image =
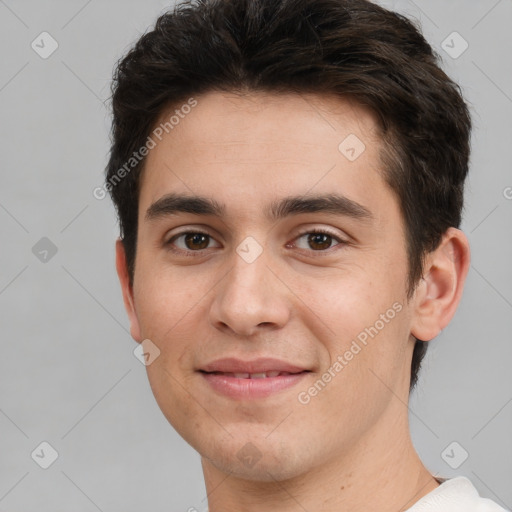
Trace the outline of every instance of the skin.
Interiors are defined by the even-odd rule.
[[[448,324],[458,306],[469,264],[469,247],[464,233],[452,227],[446,232],[439,248],[426,256],[424,274],[411,299],[407,300],[407,260],[404,227],[396,196],[383,179],[379,153],[381,146],[376,123],[370,111],[340,98],[311,95],[213,92],[197,97],[198,105],[148,154],[140,191],[138,240],[134,280],[130,286],[122,242],[117,242],[117,268],[134,340],[150,339],[161,353],[146,369],[153,393],[162,412],[179,434],[201,454],[210,512],[257,512],[278,509],[285,512],[309,510],[322,511],[405,510],[438,485],[414,451],[409,432],[408,411],[410,368],[415,336],[430,341]],[[247,360],[268,355],[312,370],[299,385],[259,400],[235,400],[215,393],[196,369],[216,359],[229,356]],[[306,213],[272,221],[263,215],[269,202],[291,195],[327,194],[337,192],[364,206],[371,214],[370,220],[322,212]],[[296,396],[313,385],[367,326],[371,326],[397,302],[403,307],[308,404],[300,403]],[[207,196],[227,206],[223,218],[182,213],[146,219],[146,211],[154,202],[171,193]],[[337,147],[351,133],[365,143],[365,149],[355,161],[349,161]],[[235,250],[248,235],[258,241],[263,251],[256,260],[248,264]],[[210,235],[203,244],[174,238],[174,248],[201,255],[189,257],[171,252],[168,241],[179,233],[198,231]],[[311,228],[327,228],[336,236],[316,244],[300,233]],[[251,465],[237,455],[249,441],[261,458]]]

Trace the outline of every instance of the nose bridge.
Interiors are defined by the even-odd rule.
[[[243,242],[236,248],[236,254],[233,258],[233,266],[231,271],[228,275],[229,285],[229,293],[234,294],[235,298],[240,292],[243,296],[245,290],[246,291],[260,297],[267,294],[270,286],[268,276],[270,272],[268,265],[270,263],[268,255],[262,248],[260,253],[251,243]]]
[[[261,324],[270,324],[276,327],[282,326],[288,318],[288,310],[286,297],[282,288],[279,292],[279,282],[270,269],[272,264],[270,254],[266,249],[253,238],[248,237],[238,245],[232,259],[232,267],[219,284],[211,309],[211,321],[216,327],[225,329],[226,325],[238,334],[249,335]]]

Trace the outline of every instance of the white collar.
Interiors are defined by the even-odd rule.
[[[507,512],[491,500],[480,497],[478,492],[469,479],[463,476],[459,476],[444,481],[441,485],[426,495],[418,501],[410,508],[405,512]]]

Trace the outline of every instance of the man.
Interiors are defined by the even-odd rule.
[[[163,15],[118,64],[113,87],[113,139],[106,184],[119,214],[121,237],[117,242],[117,268],[134,339],[143,345],[150,384],[162,412],[179,434],[201,454],[210,512],[255,511],[498,511],[504,509],[480,496],[467,478],[437,479],[423,466],[410,440],[406,405],[427,345],[451,321],[460,300],[469,264],[469,243],[459,227],[469,153],[470,117],[457,87],[438,66],[430,47],[410,21],[365,0],[215,0],[180,5],[174,12]]]

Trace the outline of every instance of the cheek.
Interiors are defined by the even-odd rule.
[[[392,378],[398,371],[401,375],[408,337],[408,314],[405,299],[405,287],[403,276],[392,272],[369,272],[362,271],[341,277],[336,281],[325,281],[322,287],[309,286],[307,292],[310,298],[311,309],[318,313],[313,315],[305,313],[305,317],[313,318],[322,320],[309,326],[324,345],[329,356],[329,360],[322,361],[326,366],[340,360],[344,371],[338,370],[346,379],[344,386],[359,387],[369,379],[377,379],[370,371]],[[363,384],[361,391],[367,386]]]
[[[186,438],[185,433],[193,431],[198,428],[197,419],[200,415],[201,406],[199,404],[203,402],[202,398],[196,394],[187,392],[194,389],[194,383],[189,380],[192,377],[177,372],[169,362],[163,352],[160,357],[154,361],[151,365],[146,367],[149,382],[155,399],[161,411],[171,425]],[[202,407],[208,407],[208,404],[202,404]]]
[[[360,270],[356,272],[344,272],[332,275],[334,278],[318,281],[314,280],[303,282],[304,286],[301,292],[304,302],[317,316],[324,326],[329,338],[341,341],[345,340],[349,337],[355,336],[370,323],[374,322],[387,299],[379,287],[367,272]]]
[[[194,308],[201,308],[201,299],[209,288],[197,286],[197,278],[181,277],[180,269],[172,269],[156,263],[145,268],[141,265],[138,275],[138,285],[134,289],[138,315],[144,335],[151,339],[151,337],[173,336],[173,331],[179,331],[182,323],[187,321],[187,315],[194,315]]]
[[[211,287],[197,287],[197,279],[191,284],[185,279],[180,279],[177,272],[155,272],[140,272],[140,285],[135,291],[137,310],[142,336],[156,344],[160,351],[158,358],[147,369],[149,379],[158,403],[179,400],[186,409],[186,396],[182,396],[184,392],[181,386],[185,385],[184,379],[190,378],[190,371],[194,364],[194,352],[198,345],[202,331],[197,318],[207,318],[205,294]]]

